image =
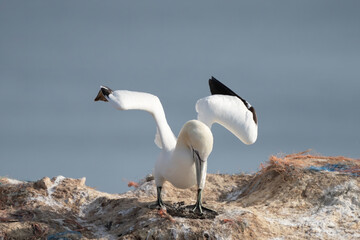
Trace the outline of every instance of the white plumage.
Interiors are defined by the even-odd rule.
[[[213,123],[217,123],[223,126],[246,144],[251,144],[255,142],[257,138],[257,120],[255,111],[251,105],[214,78],[211,78],[209,82],[212,93],[216,92],[221,94],[212,95],[198,100],[196,104],[196,110],[198,114],[198,120],[191,120],[185,123],[179,134],[178,138],[176,138],[167,122],[163,108],[159,98],[151,94],[147,93],[123,90],[119,90],[113,91],[109,88],[102,86],[95,100],[109,101],[117,110],[143,110],[149,112],[154,118],[157,125],[157,132],[155,138],[155,142],[158,147],[162,149],[154,169],[154,175],[158,193],[158,199],[156,205],[163,207],[164,205],[161,198],[161,190],[164,182],[168,181],[178,188],[188,188],[197,184],[198,188],[197,202],[194,207],[194,211],[198,210],[201,214],[203,209],[213,211],[202,206],[201,199],[201,194],[205,184],[207,165],[207,160],[212,150],[213,144],[213,136],[210,129]]]
[[[198,120],[204,122],[210,129],[213,123],[217,123],[221,125],[227,129],[231,132],[245,144],[252,144],[256,141],[257,137],[257,123],[254,122],[253,117],[253,113],[250,111],[248,109],[238,97],[225,95],[212,95],[198,100],[196,104],[196,110],[198,114]]]

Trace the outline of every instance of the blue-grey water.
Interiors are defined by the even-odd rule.
[[[153,142],[156,129],[152,117],[145,112],[133,111],[121,112],[114,109],[108,104],[93,101],[101,84],[112,88],[134,90],[153,93],[161,99],[170,125],[176,135],[187,120],[196,118],[195,106],[196,100],[209,94],[207,79],[213,75],[251,103],[258,113],[259,133],[257,143],[248,147],[219,125],[213,126],[214,148],[209,160],[208,172],[233,173],[254,171],[273,154],[299,152],[310,148],[323,155],[342,155],[355,158],[360,158],[360,94],[360,1],[143,1],[4,1],[0,1],[0,175],[23,180],[35,180],[45,176],[87,177],[87,184],[100,190],[114,193],[128,190],[127,181],[136,181],[151,172],[159,151]]]

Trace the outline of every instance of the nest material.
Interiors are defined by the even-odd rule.
[[[265,174],[270,171],[274,171],[286,177],[298,177],[302,175],[304,170],[314,170],[319,171],[323,170],[328,171],[333,171],[360,176],[360,159],[354,159],[342,156],[335,156],[331,157],[327,156],[322,156],[314,154],[310,154],[311,150],[307,150],[299,153],[295,153],[283,156],[271,156],[269,160],[266,164],[261,164],[261,168],[257,175]]]

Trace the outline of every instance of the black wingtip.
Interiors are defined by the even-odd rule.
[[[256,112],[254,107],[252,105],[249,109],[249,111],[251,111],[253,115],[253,119],[256,124],[258,124],[258,121]]]
[[[235,96],[239,97],[238,95],[229,88],[222,83],[214,77],[213,76],[209,79],[209,83],[210,91],[212,95],[218,94],[225,95]]]
[[[103,95],[108,97],[109,95],[110,94],[114,91],[108,87],[104,86],[103,87],[102,85],[101,90],[103,94]]]
[[[107,102],[109,101],[105,98],[108,97],[113,91],[111,89],[105,86],[101,86],[101,88],[98,93],[95,99],[93,100],[96,101],[103,101]]]
[[[253,119],[256,124],[257,124],[257,116],[254,107],[251,106],[246,100],[242,98],[233,91],[218,80],[215,77],[211,76],[211,77],[209,80],[209,85],[211,94],[213,95],[217,94],[222,95],[228,95],[238,97],[244,104],[253,114]]]

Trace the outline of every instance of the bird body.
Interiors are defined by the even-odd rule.
[[[203,162],[206,162],[212,150],[213,144],[213,137],[209,128],[203,123],[197,120],[190,120],[184,125],[179,134],[175,148],[171,151],[167,152],[162,151],[156,163],[154,174],[157,186],[162,186],[163,181],[166,180],[173,184],[177,188],[185,189],[193,186],[197,183],[196,170],[196,164],[194,160],[194,154],[197,154]],[[206,183],[203,179],[202,186]],[[197,153],[193,152],[197,150]]]
[[[254,109],[248,102],[237,95],[231,90],[214,78],[209,80],[211,92],[215,94],[198,100],[196,104],[196,110],[198,113],[198,120],[191,120],[185,123],[180,132],[177,139],[167,122],[162,105],[158,97],[148,93],[120,90],[112,91],[110,88],[102,86],[95,100],[109,101],[117,110],[143,110],[149,112],[154,118],[157,125],[157,132],[155,138],[155,142],[158,147],[162,149],[158,159],[155,164],[154,173],[154,177],[158,192],[158,196],[157,205],[163,207],[163,203],[161,197],[161,190],[164,182],[168,181],[173,185],[178,188],[184,189],[189,188],[197,184],[198,188],[198,193],[197,202],[194,209],[202,213],[202,209],[206,209],[201,202],[201,193],[205,184],[207,165],[207,161],[213,147],[213,136],[211,130],[211,126],[215,123],[222,125],[246,144],[251,144],[255,142],[257,137],[257,117]]]

